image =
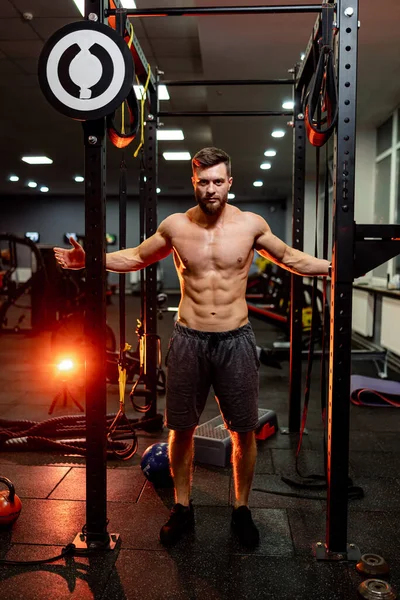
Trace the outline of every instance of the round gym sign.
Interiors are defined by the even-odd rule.
[[[133,86],[134,69],[132,55],[123,38],[110,27],[100,23],[85,20],[65,26],[53,34],[46,43],[39,58],[38,73],[40,86],[47,100],[62,114],[78,120],[89,120],[104,117],[113,112],[127,97]]]

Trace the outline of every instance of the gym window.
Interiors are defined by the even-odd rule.
[[[377,139],[375,169],[375,190],[374,213],[374,224],[400,224],[400,118],[400,107],[377,129]],[[374,283],[386,285],[387,278],[400,273],[400,255],[373,270]]]

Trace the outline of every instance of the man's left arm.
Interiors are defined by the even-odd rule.
[[[281,267],[295,274],[303,276],[325,276],[330,275],[330,267],[331,263],[327,260],[317,258],[289,246],[272,233],[271,229],[263,218],[256,215],[256,227],[257,231],[255,236],[254,247],[257,252],[262,256],[269,259]]]

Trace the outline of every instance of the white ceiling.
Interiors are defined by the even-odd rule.
[[[66,24],[80,19],[80,15],[72,0],[1,0],[0,17],[0,89],[1,96],[0,191],[1,195],[38,193],[25,187],[28,178],[50,187],[51,195],[82,193],[83,187],[73,182],[73,175],[83,173],[83,146],[81,125],[57,113],[45,100],[37,82],[37,61],[44,43],[52,33]],[[244,79],[287,78],[289,69],[297,62],[309,39],[316,14],[273,14],[132,19],[135,33],[150,64],[163,70],[165,79]],[[288,117],[205,117],[189,118],[163,117],[164,127],[181,127],[186,135],[183,142],[159,142],[159,184],[163,193],[172,196],[190,192],[190,163],[167,163],[160,154],[165,150],[187,150],[192,154],[205,145],[217,145],[232,155],[234,181],[233,190],[239,200],[259,198],[270,199],[287,197],[291,190],[292,147],[291,130],[286,124]],[[380,124],[400,102],[400,4],[398,0],[360,0],[358,128],[374,127]],[[161,101],[161,110],[211,111],[216,110],[280,110],[283,99],[291,99],[291,87],[216,86],[212,87],[170,88],[171,101]],[[137,7],[241,6],[244,2],[230,0],[136,0]],[[121,153],[108,144],[107,189],[110,194],[117,192],[118,170]],[[29,166],[21,162],[20,156],[31,153],[46,154],[55,160],[52,166]],[[271,146],[278,151],[270,171],[260,171],[264,150]],[[136,191],[137,161],[131,160],[130,146],[125,153],[130,174],[130,192]],[[287,131],[284,139],[274,140],[270,135],[272,129],[279,126]],[[249,5],[277,5],[276,0],[253,0]],[[20,182],[12,184],[6,179],[10,173],[19,174]],[[284,4],[309,4],[309,0],[285,0]],[[256,189],[251,184],[256,179],[263,179],[265,187]],[[21,15],[25,12],[33,13],[33,19],[25,22]],[[311,171],[313,154],[309,152],[309,162]]]

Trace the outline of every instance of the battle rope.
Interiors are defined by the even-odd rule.
[[[25,420],[11,421],[0,419],[0,451],[52,451],[71,454],[86,455],[86,426],[85,417],[80,415],[67,416],[51,418],[43,422],[38,422]],[[119,422],[115,424],[117,414],[108,414],[106,417],[108,429],[113,426],[113,439],[108,439],[108,458],[119,458],[132,450],[133,429],[141,429],[148,432],[160,431],[160,417],[141,419],[125,418],[124,423]]]

